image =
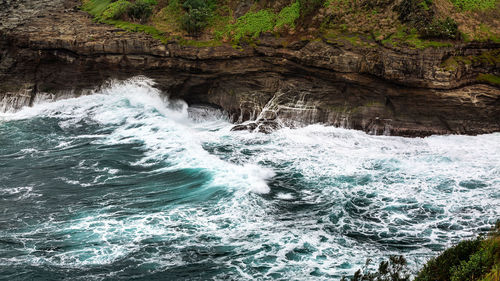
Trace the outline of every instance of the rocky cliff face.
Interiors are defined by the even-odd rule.
[[[281,126],[296,126],[319,123],[363,130],[370,133],[409,136],[423,136],[433,134],[476,134],[500,131],[500,87],[491,84],[478,83],[477,76],[483,74],[500,72],[498,61],[479,60],[469,64],[460,63],[451,68],[444,67],[443,63],[451,57],[481,56],[487,53],[497,57],[500,44],[488,43],[471,43],[453,47],[429,48],[423,50],[391,49],[378,45],[356,45],[329,43],[323,40],[303,41],[263,37],[257,45],[237,48],[226,45],[214,47],[187,47],[174,42],[164,44],[140,33],[129,33],[116,28],[92,22],[89,16],[77,9],[79,3],[71,0],[44,1],[40,0],[4,0],[0,5],[2,24],[0,28],[0,106],[18,108],[43,99],[52,99],[67,95],[78,95],[86,93],[110,78],[124,79],[136,75],[145,75],[154,79],[160,88],[174,98],[181,98],[192,104],[201,103],[220,107],[227,111],[234,122],[255,121],[234,129],[256,129],[264,132]]]

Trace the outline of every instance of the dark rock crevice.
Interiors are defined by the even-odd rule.
[[[13,108],[32,104],[38,95],[50,94],[54,96],[70,92],[74,95],[86,93],[110,79],[123,79],[143,74],[155,80],[158,88],[176,99],[182,99],[191,104],[209,104],[224,109],[235,123],[254,121],[236,128],[267,132],[282,126],[299,126],[317,123],[363,130],[370,133],[409,136],[424,136],[432,134],[478,134],[500,131],[500,88],[477,82],[476,77],[482,73],[498,73],[500,66],[488,64],[460,66],[453,70],[444,69],[441,63],[451,56],[478,54],[499,48],[500,44],[478,43],[435,49],[415,50],[393,49],[380,46],[373,48],[334,45],[319,41],[294,41],[285,47],[274,37],[264,36],[257,46],[235,49],[227,45],[200,48],[183,46],[176,43],[163,44],[144,34],[136,33],[118,33],[114,27],[93,23],[83,12],[70,8],[77,3],[65,0],[65,10],[52,3],[31,0],[30,4],[41,7],[36,16],[29,16],[14,23],[3,24],[17,28],[0,28],[0,104],[9,100]]]

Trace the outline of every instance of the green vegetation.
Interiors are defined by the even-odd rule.
[[[496,281],[495,276],[498,276],[500,264],[500,222],[496,226],[487,237],[480,237],[475,240],[469,240],[463,241],[451,248],[445,251],[439,256],[430,260],[418,274],[415,281],[443,281],[447,280],[456,281]],[[497,77],[500,82],[500,77]]]
[[[419,273],[416,279],[419,280],[432,280],[441,281],[450,280],[451,276],[451,269],[457,266],[459,266],[462,261],[467,261],[473,253],[477,252],[480,248],[481,244],[481,239],[476,239],[474,240],[466,240],[461,242],[455,246],[450,248],[446,250],[440,255],[436,257],[431,259],[426,263],[424,267]]]
[[[128,10],[132,5],[131,3],[125,0],[119,0],[117,1],[109,4],[100,16],[102,18],[100,19],[109,20],[114,20],[119,19],[122,15],[128,11]]]
[[[241,38],[248,36],[255,39],[255,38],[259,37],[261,33],[273,30],[275,23],[276,18],[275,14],[268,10],[261,10],[257,12],[250,12],[239,18],[235,24],[228,26],[228,34],[234,41],[239,42]]]
[[[500,280],[500,223],[499,221],[486,237],[479,237],[473,240],[465,240],[446,250],[438,256],[429,260],[418,273],[414,281],[496,281]],[[410,275],[406,260],[401,256],[391,256],[388,261],[383,261],[375,272],[367,270],[371,260],[368,260],[364,268],[359,270],[348,280],[345,276],[342,281],[410,281]]]
[[[137,0],[134,2],[130,2],[126,0],[120,0],[113,2],[110,0],[88,0],[82,5],[82,9],[88,12],[95,17],[95,19],[99,21],[114,20],[118,20],[124,17],[128,17],[133,20],[141,21],[145,21],[152,15],[153,7],[157,4],[155,0]]]
[[[485,51],[478,55],[460,56],[453,56],[446,59],[441,65],[444,69],[449,70],[454,70],[458,69],[460,65],[468,66],[475,65],[481,65],[490,67],[494,67],[498,64],[500,64],[500,50],[494,50],[490,51]],[[478,79],[481,81],[489,81],[484,79]]]
[[[158,3],[154,0],[136,0],[133,4],[128,7],[127,8],[127,12],[128,16],[134,20],[137,20],[143,22],[147,21],[151,16],[153,12],[153,7]],[[118,0],[121,1],[123,0]]]
[[[157,4],[154,0],[139,0],[133,3],[123,0],[119,0],[115,2],[111,2],[110,0],[88,0],[83,3],[81,8],[90,14],[93,15],[95,20],[104,23],[116,26],[127,31],[136,32],[141,32],[149,34],[154,38],[164,42],[168,39],[163,35],[165,34],[152,26],[140,24],[123,20],[121,18],[129,16],[129,12],[140,18],[147,16],[149,17],[148,12],[149,9],[140,8],[134,9],[139,5],[144,5],[152,6]]]
[[[478,81],[485,82],[493,84],[500,86],[500,76],[498,76],[491,74],[480,74],[477,79]]]
[[[396,32],[383,40],[381,42],[385,45],[389,44],[393,46],[408,47],[418,49],[422,49],[430,47],[436,47],[434,48],[445,47],[449,47],[453,45],[447,42],[433,41],[422,39],[415,28],[411,29],[403,28],[405,27],[400,27],[397,32]]]
[[[157,14],[153,15],[152,20],[153,24],[160,30],[170,31],[174,35],[179,35],[182,30],[181,24],[183,15],[183,9],[180,0],[169,0],[168,5],[160,9],[160,10]]]
[[[254,12],[250,11],[236,20],[235,24],[229,24],[219,35],[219,37],[223,37],[234,42],[238,43],[243,39],[248,39],[252,40],[258,38],[262,33],[267,32],[278,31],[286,27],[289,28],[295,28],[295,23],[300,15],[299,7],[300,8],[299,2],[294,2],[292,5],[285,7],[277,14],[273,13],[271,10],[265,9]]]
[[[450,0],[455,6],[461,10],[465,11],[468,10],[485,10],[492,9],[496,6],[498,1],[496,0]]]
[[[138,24],[120,20],[105,20],[107,21],[102,21],[103,23],[110,24],[127,31],[134,32],[142,32],[150,35],[154,38],[166,43],[167,39],[167,38],[164,33],[155,28],[156,27],[146,25]]]
[[[280,12],[277,17],[276,24],[276,28],[280,29],[286,26],[291,28],[295,28],[295,23],[300,16],[300,4],[298,1],[289,6],[283,8]]]
[[[254,1],[250,9],[242,13],[241,1],[237,0],[83,0],[82,9],[93,15],[95,20],[103,23],[112,24],[129,31],[146,32],[165,42],[169,38],[188,43],[192,40],[227,42],[234,44],[254,43],[263,33],[271,32],[278,36],[297,35],[308,40],[325,40],[331,43],[353,45],[374,48],[377,42],[403,48],[408,47],[418,49],[451,46],[457,41],[487,41],[500,42],[500,28],[495,14],[500,8],[499,0],[405,0],[400,1],[390,0],[302,0],[273,2],[269,0]],[[480,17],[475,11],[482,11]],[[458,9],[453,10],[452,2]],[[443,6],[443,1],[451,2]],[[199,44],[189,43],[194,46],[206,44]],[[441,5],[439,9],[434,5]]]
[[[102,14],[107,8],[111,3],[111,0],[89,0],[87,1],[83,1],[83,6],[82,4],[81,9],[87,12],[92,15],[95,19],[99,20]]]
[[[458,36],[459,38],[458,25],[452,18],[448,17],[443,20],[438,19],[434,19],[430,24],[423,27],[420,32],[424,38],[435,38],[452,39],[456,39]]]

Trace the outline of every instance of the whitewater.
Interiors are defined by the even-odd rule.
[[[224,112],[207,106],[188,106],[182,101],[170,100],[156,88],[153,81],[145,77],[136,77],[123,81],[111,81],[90,95],[49,102],[41,102],[16,112],[0,113],[0,279],[7,280],[283,280],[338,280],[362,267],[369,257],[374,265],[393,254],[403,254],[415,269],[449,245],[487,231],[500,216],[500,133],[476,136],[434,136],[423,138],[409,138],[369,135],[359,131],[316,125],[296,129],[284,128],[269,134],[231,131],[232,126]]]

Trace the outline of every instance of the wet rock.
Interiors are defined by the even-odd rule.
[[[231,127],[231,131],[249,131],[251,132],[255,130],[258,126],[256,123],[252,122],[250,123],[237,125],[232,128]]]
[[[39,96],[70,92],[76,96],[85,93],[111,78],[122,79],[137,75],[147,75],[157,82],[156,86],[172,97],[183,99],[191,104],[209,104],[225,110],[234,122],[257,121],[235,126],[234,130],[270,132],[281,126],[300,126],[317,123],[362,130],[370,133],[409,136],[424,136],[432,134],[479,134],[500,131],[500,90],[497,86],[479,83],[476,79],[480,73],[500,73],[499,66],[478,61],[472,65],[459,65],[454,69],[444,69],[441,63],[451,56],[477,55],[500,48],[500,44],[490,42],[458,44],[454,47],[415,49],[389,49],[382,46],[343,46],[315,40],[298,40],[289,43],[286,49],[275,36],[263,36],[256,46],[236,50],[229,45],[202,48],[183,46],[175,42],[164,44],[146,34],[125,32],[115,27],[93,22],[89,16],[76,8],[81,2],[70,0],[3,0],[0,4],[0,101],[17,108],[29,104]],[[31,85],[28,92],[22,85]]]
[[[270,121],[265,121],[263,122],[258,123],[257,130],[258,132],[262,133],[269,134],[282,127],[276,122]]]

